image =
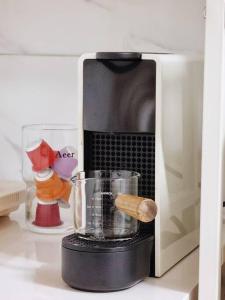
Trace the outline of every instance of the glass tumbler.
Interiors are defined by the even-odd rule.
[[[77,171],[78,159],[77,145],[78,137],[78,130],[72,125],[48,124],[41,124],[37,125],[27,125],[22,127],[22,147],[23,151],[22,160],[22,168],[23,178],[26,184],[26,223],[29,229],[36,232],[45,233],[62,233],[73,229],[73,206],[73,199],[74,195],[73,191],[73,185],[71,180]]]
[[[118,194],[127,194],[138,195],[138,183],[139,173],[130,171],[119,170],[117,171],[101,171],[79,172],[77,175],[75,182],[75,204],[74,211],[75,231],[80,235],[78,236],[88,239],[103,240],[114,240],[130,238],[135,235],[138,229],[138,221],[132,217],[119,210],[115,206],[115,200]]]

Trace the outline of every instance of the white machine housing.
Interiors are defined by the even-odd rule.
[[[201,135],[202,113],[203,65],[202,58],[184,55],[170,54],[159,54],[141,53],[141,60],[153,60],[156,65],[155,96],[155,101],[156,105],[155,112],[155,199],[158,209],[154,230],[155,248],[154,254],[155,276],[159,277],[162,275],[180,260],[199,245],[200,191],[201,165]],[[82,55],[79,60],[79,94],[78,98],[79,102],[79,126],[80,130],[79,151],[79,169],[83,170],[84,166],[83,131],[83,68],[85,60],[96,60],[96,53]]]

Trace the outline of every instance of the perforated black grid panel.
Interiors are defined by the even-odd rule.
[[[142,241],[143,239],[150,238],[151,241],[153,241],[153,236],[143,233],[137,233],[132,239],[122,240],[116,240],[112,241],[108,240],[97,240],[85,239],[76,234],[72,234],[67,236],[63,238],[62,243],[63,247],[72,249],[77,250],[78,248],[81,250],[92,251],[94,252],[95,250],[100,251],[106,251],[104,250],[113,251],[118,251],[118,248],[125,249],[129,247],[134,246]]]
[[[139,195],[152,198],[153,200],[155,197],[155,135],[150,133],[109,133],[84,131],[84,164],[85,170],[130,170],[139,172],[141,176],[139,183]]]

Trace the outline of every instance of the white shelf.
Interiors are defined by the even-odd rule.
[[[110,293],[91,293],[78,291],[71,288],[66,285],[61,278],[61,242],[62,236],[58,235],[43,235],[30,232],[24,229],[24,205],[22,205],[18,211],[11,214],[11,220],[6,217],[0,218],[0,270],[1,294],[8,300],[21,299],[25,300],[36,299],[72,300],[77,299],[81,300],[96,299],[100,300],[106,297],[110,300],[123,299],[135,300],[139,299],[146,300],[160,300],[164,299],[171,300],[178,300],[197,299],[198,261],[198,249],[193,252],[174,267],[161,278],[149,278],[130,289],[118,292]]]

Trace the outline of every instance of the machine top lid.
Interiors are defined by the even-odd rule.
[[[142,54],[139,52],[97,52],[96,55],[96,59],[105,60],[103,59],[120,60],[141,60]]]

